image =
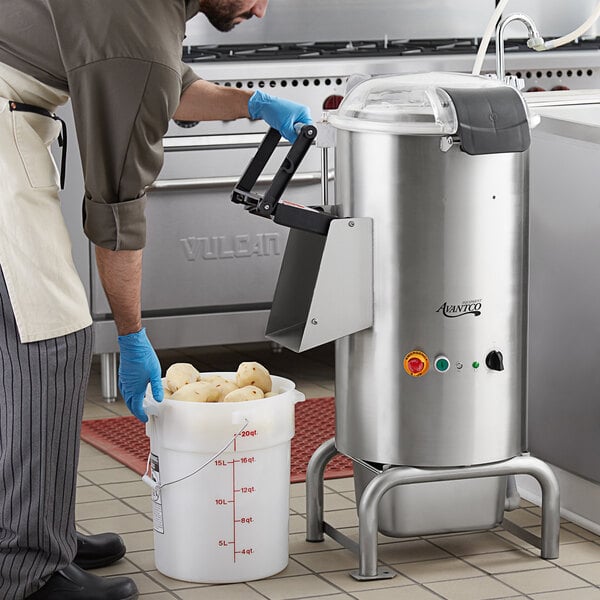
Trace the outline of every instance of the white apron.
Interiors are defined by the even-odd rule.
[[[58,172],[49,148],[60,132],[60,123],[48,117],[33,113],[9,110],[9,100],[25,103],[51,111],[68,100],[68,95],[0,62],[0,266],[3,272],[22,344],[62,336],[89,326],[92,322],[85,291],[73,264],[70,240],[61,211],[58,193]]]

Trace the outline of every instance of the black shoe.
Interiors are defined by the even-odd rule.
[[[126,548],[121,537],[113,533],[108,533],[93,535],[84,535],[77,532],[77,552],[73,562],[82,569],[94,569],[109,566],[124,556],[126,552]]]
[[[55,573],[42,588],[26,599],[29,600],[136,600],[138,596],[138,590],[134,581],[127,577],[104,578],[85,572],[73,563],[64,569]]]

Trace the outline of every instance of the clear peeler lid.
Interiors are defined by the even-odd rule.
[[[406,135],[452,135],[458,131],[458,119],[453,102],[444,88],[462,89],[492,87],[506,87],[506,85],[488,77],[454,73],[435,73],[427,73],[376,77],[363,81],[350,90],[337,110],[329,115],[328,120],[333,126],[339,129],[362,132],[376,132]]]

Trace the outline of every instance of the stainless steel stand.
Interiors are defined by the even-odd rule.
[[[117,388],[118,384],[117,379],[117,353],[102,353],[100,356],[101,361],[100,365],[101,369],[101,388],[103,399],[108,403],[114,403],[117,399]]]
[[[501,462],[467,467],[426,469],[397,466],[378,473],[364,489],[358,508],[359,526],[359,541],[358,545],[323,520],[323,476],[326,465],[338,452],[335,446],[335,438],[331,438],[320,446],[310,459],[307,470],[307,542],[323,541],[325,533],[349,549],[359,554],[359,569],[350,573],[357,580],[387,579],[396,576],[391,570],[377,567],[378,510],[380,501],[385,492],[398,485],[524,474],[534,476],[542,487],[542,534],[540,538],[504,518],[502,526],[508,531],[540,549],[542,559],[554,559],[558,557],[559,549],[560,517],[559,490],[557,479],[548,465],[540,460],[525,454]]]

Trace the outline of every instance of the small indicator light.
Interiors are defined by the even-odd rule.
[[[439,356],[435,358],[434,366],[437,372],[443,373],[447,372],[450,367],[450,363],[449,359],[445,356]]]
[[[472,367],[475,369],[479,368],[480,364],[479,362],[475,361],[472,363]]]
[[[410,375],[414,377],[419,377],[427,373],[429,366],[429,359],[426,354],[417,350],[415,350],[408,353],[404,358],[403,362],[405,371]]]

